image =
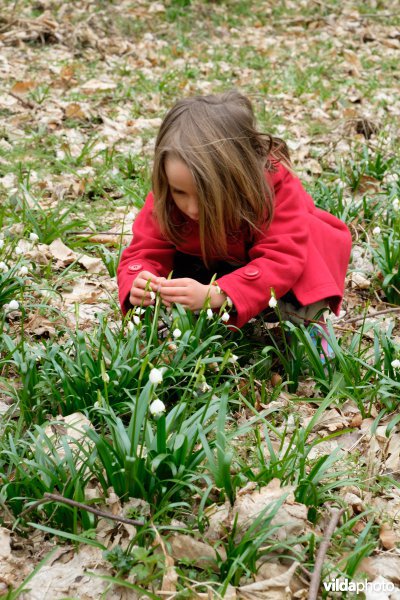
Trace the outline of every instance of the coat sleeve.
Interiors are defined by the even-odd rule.
[[[153,213],[154,201],[153,193],[149,193],[143,207],[137,216],[132,226],[133,238],[131,244],[122,252],[121,259],[117,271],[120,304],[124,315],[130,309],[129,295],[133,281],[140,272],[146,270],[157,276],[167,276],[172,269],[175,252],[175,246],[164,237]]]
[[[275,196],[274,203],[274,213],[272,221],[268,228],[256,233],[248,253],[250,260],[246,265],[218,279],[219,286],[231,299],[236,310],[231,317],[230,324],[240,327],[267,307],[273,288],[276,298],[280,298],[290,290],[302,273],[306,262],[309,231],[308,209],[313,202],[300,183],[287,169],[280,165],[277,173],[271,178]]]

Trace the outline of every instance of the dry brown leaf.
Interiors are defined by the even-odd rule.
[[[359,414],[354,415],[349,424],[350,427],[355,427],[359,428],[361,426],[363,419],[361,413],[357,413]]]
[[[103,558],[101,549],[90,546],[82,546],[69,562],[53,561],[49,564],[44,565],[29,583],[29,600],[54,600],[58,598],[70,597],[83,598],[87,600],[97,600],[102,597],[109,585],[107,581],[88,575],[87,570],[99,575],[108,575],[109,563]],[[121,594],[119,590],[114,588],[107,593],[107,600],[121,600]],[[135,600],[139,597],[130,590],[129,600]]]
[[[359,573],[366,573],[369,579],[373,579],[379,576],[384,577],[396,584],[400,584],[400,556],[387,553],[372,557],[364,558],[359,565],[357,571]]]
[[[400,465],[400,436],[399,432],[392,432],[390,436],[388,445],[387,445],[385,454],[386,456],[385,461],[385,465],[387,470],[393,472],[398,472]]]
[[[210,540],[211,542],[219,540],[223,536],[224,530],[229,524],[229,502],[227,502],[223,505],[217,506],[219,505],[214,504],[206,508],[205,513],[208,519],[209,525],[207,529],[204,534],[205,539]]]
[[[52,242],[49,246],[49,250],[52,256],[61,263],[65,266],[69,265],[77,259],[77,254],[72,250],[65,245],[61,240],[58,238]]]
[[[369,288],[371,284],[370,280],[365,277],[365,276],[358,272],[354,272],[350,274],[349,279],[353,288],[365,289]]]
[[[280,487],[281,482],[277,479],[273,479],[268,485],[249,494],[237,498],[232,509],[231,519],[234,519],[237,513],[237,521],[238,533],[237,538],[239,541],[245,530],[253,524],[255,519],[270,505],[272,505],[284,496],[287,496],[283,504],[278,510],[271,522],[271,527],[279,525],[273,535],[280,540],[284,540],[293,535],[299,535],[304,531],[307,520],[307,506],[295,502],[294,497],[294,486],[288,486]]]
[[[374,177],[363,174],[360,179],[359,185],[357,189],[357,191],[361,194],[363,194],[368,191],[371,191],[376,193],[379,189],[380,187],[380,182],[375,178]]]
[[[384,549],[388,550],[392,550],[396,547],[396,543],[398,540],[396,535],[391,526],[387,523],[383,523],[380,528],[379,538]]]
[[[6,559],[10,556],[11,552],[11,548],[10,543],[11,532],[7,529],[3,527],[0,527],[0,556],[1,560]]]
[[[210,588],[208,592],[196,593],[193,597],[197,600],[210,600],[210,598],[217,600],[220,600],[221,596],[217,595],[213,596]],[[238,598],[237,593],[235,587],[229,584],[224,595],[223,600],[235,600]]]
[[[80,88],[84,93],[89,94],[95,93],[103,91],[110,91],[116,89],[117,85],[115,82],[106,78],[101,79],[92,79],[84,83]]]
[[[52,257],[52,256],[49,250],[49,246],[45,244],[40,244],[25,252],[25,257],[36,264],[44,265],[48,265]]]
[[[77,455],[89,449],[90,445],[87,436],[86,429],[92,427],[90,422],[85,415],[79,412],[75,412],[65,417],[61,416],[55,421],[46,426],[44,433],[50,439],[61,458],[65,456],[65,450],[62,442],[65,435],[68,446]],[[44,446],[44,452],[49,453],[52,451],[46,446]]]
[[[61,323],[54,321],[52,322],[39,313],[35,313],[27,322],[25,326],[25,331],[36,336],[43,336],[45,335],[50,337],[56,335],[56,330],[55,325],[59,325]]]
[[[165,570],[163,576],[161,590],[163,592],[169,592],[176,593],[176,589],[178,580],[178,576],[175,569],[174,564],[174,560],[172,556],[168,553],[164,542],[157,529],[152,525],[155,535],[154,545],[160,545],[165,561]],[[163,597],[170,598],[170,595],[163,595]],[[171,597],[175,596],[173,593]]]
[[[79,257],[78,262],[80,264],[91,274],[97,274],[101,272],[106,270],[105,266],[103,262],[100,258],[96,258],[85,255]]]
[[[22,81],[14,84],[12,88],[11,87],[11,92],[20,95],[29,93],[29,92],[37,87],[37,83],[32,81]]]
[[[96,282],[91,282],[84,279],[77,279],[71,291],[63,294],[63,299],[66,304],[72,304],[76,303],[87,304],[97,304],[99,298],[103,293]]]
[[[338,410],[334,409],[330,409],[321,414],[319,418],[313,427],[312,431],[315,432],[319,431],[322,429],[327,429],[330,431],[334,431],[345,428],[347,426],[348,420],[345,416],[341,415]],[[305,426],[314,418],[314,415],[309,415],[311,416],[305,418],[302,424]]]
[[[84,120],[88,119],[90,115],[88,113],[85,109],[83,109],[82,105],[78,103],[71,103],[66,106],[65,111],[65,117],[73,119]]]
[[[171,545],[171,552],[174,559],[179,561],[183,559],[189,561],[197,567],[206,569],[210,568],[217,572],[218,570],[216,553],[213,547],[188,535],[180,534],[172,534],[168,540]],[[223,548],[219,548],[218,553],[224,557],[224,553]]]
[[[240,596],[246,599],[251,600],[256,597],[259,598],[264,598],[267,600],[289,600],[292,596],[290,586],[295,572],[299,563],[293,562],[289,568],[284,568],[284,572],[270,578],[255,582],[247,585],[241,586],[238,589]]]
[[[363,500],[357,495],[351,492],[346,492],[343,498],[344,502],[349,506],[351,506],[356,513],[358,513],[362,512],[365,508]]]

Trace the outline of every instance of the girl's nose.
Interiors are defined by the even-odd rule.
[[[198,220],[199,216],[198,207],[198,203],[196,199],[195,199],[188,201],[187,210],[187,214],[190,218],[194,220]]]

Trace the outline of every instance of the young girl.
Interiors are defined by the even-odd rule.
[[[136,304],[146,306],[154,302],[154,293],[158,290],[165,305],[178,303],[191,310],[201,309],[208,296],[211,308],[218,309],[225,301],[232,305],[229,323],[240,328],[250,319],[274,304],[272,295],[290,318],[311,319],[325,306],[337,314],[343,297],[345,275],[351,250],[351,236],[345,224],[334,216],[317,208],[291,170],[287,148],[283,141],[258,131],[250,101],[240,93],[232,91],[224,94],[189,98],[177,102],[165,117],[157,137],[152,178],[152,189],[133,225],[133,241],[123,252],[118,269],[119,296],[123,313]],[[144,291],[149,280],[152,292]],[[217,281],[209,285],[214,273]],[[172,279],[165,279],[172,270]]]

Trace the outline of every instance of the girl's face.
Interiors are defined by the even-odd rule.
[[[165,164],[165,169],[172,198],[179,209],[183,213],[191,219],[195,221],[199,221],[199,212],[197,192],[193,177],[185,163],[177,158],[167,158]]]

